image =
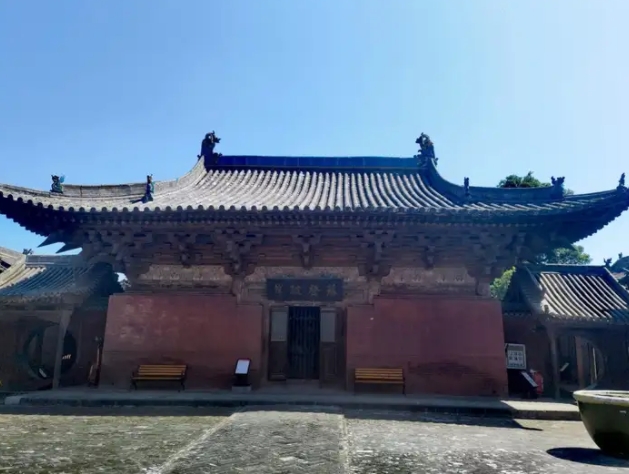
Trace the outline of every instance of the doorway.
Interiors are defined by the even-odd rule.
[[[312,380],[319,379],[320,371],[319,363],[320,351],[320,314],[321,312],[319,307],[289,307],[288,311],[287,358],[287,379]]]

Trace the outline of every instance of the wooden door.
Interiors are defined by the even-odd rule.
[[[288,314],[288,369],[287,378],[291,379],[306,380],[319,380],[320,366],[320,307],[290,307]]]
[[[333,383],[337,381],[339,377],[339,366],[338,362],[339,356],[339,349],[337,341],[338,330],[339,328],[336,308],[321,308],[320,334],[321,358],[321,368],[320,379],[322,384]]]
[[[269,344],[268,377],[270,381],[279,381],[286,380],[287,375],[288,333],[288,307],[274,308],[271,310],[270,325],[270,340]]]

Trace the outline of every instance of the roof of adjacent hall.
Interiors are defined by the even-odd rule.
[[[81,212],[179,211],[183,210],[282,211],[314,211],[432,213],[489,215],[494,214],[529,215],[562,213],[600,207],[626,209],[629,205],[628,193],[624,187],[597,193],[557,197],[553,187],[530,189],[503,189],[492,187],[465,187],[448,182],[439,175],[433,160],[428,160],[420,167],[417,158],[348,157],[344,158],[232,156],[221,156],[216,164],[209,166],[200,159],[190,172],[175,181],[155,181],[154,201],[141,203],[145,190],[145,183],[92,186],[65,185],[63,194],[0,184],[0,201],[7,201],[55,210]]]
[[[84,265],[77,256],[43,255],[22,255],[12,266],[0,275],[0,304],[10,304],[30,302],[55,303],[60,301],[66,296],[89,296],[95,294],[105,286],[113,291],[119,289],[117,285],[117,277],[108,265],[90,266]]]
[[[617,281],[605,266],[581,265],[522,265],[517,268],[510,285],[518,289],[530,311],[557,321],[581,323],[629,324],[629,294]],[[510,303],[507,299],[502,307],[508,307]],[[510,287],[507,295],[513,294]]]

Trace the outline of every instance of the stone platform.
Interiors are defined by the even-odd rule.
[[[284,405],[317,406],[334,406],[348,409],[387,410],[444,413],[459,415],[503,417],[529,419],[576,421],[580,419],[577,407],[574,403],[539,400],[532,401],[485,398],[357,394],[322,390],[307,393],[273,390],[262,390],[249,393],[236,393],[225,391],[185,391],[179,392],[164,390],[113,390],[82,388],[73,388],[8,396],[5,400],[5,405],[35,406],[114,407],[126,406],[149,407],[230,407]]]

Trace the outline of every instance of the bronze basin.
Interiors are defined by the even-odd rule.
[[[581,417],[587,431],[594,442],[604,453],[616,457],[629,458],[629,391],[584,390],[576,391],[573,395],[578,404]]]

